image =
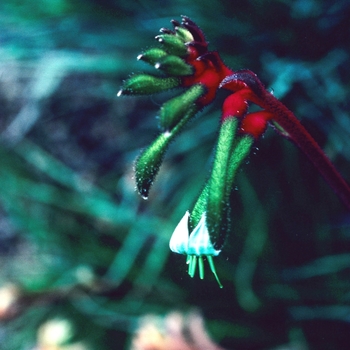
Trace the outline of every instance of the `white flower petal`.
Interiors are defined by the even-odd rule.
[[[187,254],[188,245],[189,237],[188,223],[189,217],[190,216],[188,211],[187,210],[185,214],[175,229],[170,240],[169,246],[172,251],[176,253],[183,254]]]
[[[187,254],[200,256],[201,255],[206,255],[217,256],[222,250],[215,250],[213,245],[211,242],[209,233],[206,224],[206,215],[204,211],[199,222],[190,235],[189,239],[188,244]]]

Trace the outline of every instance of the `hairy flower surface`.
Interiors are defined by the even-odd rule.
[[[208,50],[208,44],[203,33],[195,23],[186,16],[182,16],[182,22],[172,20],[173,29],[162,28],[156,38],[160,47],[151,48],[140,54],[137,58],[153,66],[160,74],[156,75],[144,74],[135,74],[125,81],[118,95],[140,95],[157,93],[176,88],[182,88],[182,92],[164,103],[160,108],[159,125],[161,132],[148,148],[144,149],[135,164],[136,184],[139,192],[145,200],[157,174],[169,145],[197,113],[213,101],[219,89],[225,89],[231,93],[223,103],[217,143],[214,152],[214,158],[210,175],[192,209],[186,213],[176,228],[170,241],[171,251],[188,255],[189,273],[193,278],[198,262],[200,278],[204,278],[204,258],[208,260],[211,269],[221,287],[213,262],[213,256],[217,256],[222,249],[227,234],[231,229],[231,222],[232,211],[229,204],[236,173],[252,149],[254,143],[265,131],[270,122],[280,134],[294,142],[306,155],[350,210],[350,188],[314,140],[291,111],[272,95],[264,86],[255,73],[247,69],[233,71],[225,65],[218,52]],[[259,109],[249,113],[250,104],[255,104]]]

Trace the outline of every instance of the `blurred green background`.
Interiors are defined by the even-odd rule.
[[[133,1],[3,0],[0,5],[0,158],[0,349],[47,349],[40,337],[42,326],[53,320],[63,320],[67,328],[65,346],[78,343],[81,349],[128,349],[140,317],[150,314],[164,315],[174,310],[186,313],[194,309],[202,313],[211,337],[225,349],[273,349],[283,345],[285,349],[348,349],[350,339],[350,215],[314,168],[295,146],[268,129],[238,176],[233,203],[233,229],[215,265],[224,287],[221,291],[208,269],[205,281],[189,278],[185,269],[185,257],[169,253],[168,242],[174,227],[196,198],[209,172],[224,92],[220,93],[215,103],[204,111],[172,145],[147,202],[134,192],[133,163],[140,150],[151,142],[157,133],[156,118],[160,104],[170,95],[118,99],[115,94],[129,74],[150,69],[135,57],[143,50],[154,45],[159,28],[170,27],[169,20],[184,14],[193,19],[204,31],[212,49],[220,52],[227,65],[233,69],[250,68],[300,118],[346,179],[350,181],[350,28],[350,3],[346,0],[251,0]],[[12,296],[14,301],[9,307],[5,301]]]

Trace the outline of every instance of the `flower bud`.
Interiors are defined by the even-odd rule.
[[[187,54],[187,48],[182,40],[177,36],[170,34],[161,34],[155,37],[164,47],[166,51],[170,54],[182,57],[185,57]]]
[[[196,23],[192,21],[189,17],[185,16],[182,16],[182,23],[183,27],[187,29],[192,35],[193,36],[193,40],[198,42],[207,44],[203,33],[200,28],[196,25]]]
[[[180,81],[178,78],[172,77],[163,78],[157,77],[151,75],[143,74],[138,74],[131,77],[124,82],[122,89],[118,92],[117,96],[126,95],[139,95],[152,94],[160,92],[174,88],[180,85]]]
[[[136,161],[135,168],[135,173],[137,188],[139,192],[144,199],[147,199],[150,188],[159,170],[162,160],[171,138],[171,133],[161,133],[157,138],[149,147],[144,150]]]
[[[160,125],[163,130],[171,130],[186,114],[186,112],[195,108],[197,113],[198,110],[194,103],[200,96],[204,94],[205,90],[204,86],[197,84],[190,88],[182,94],[164,103],[160,111]]]
[[[168,55],[159,59],[155,65],[155,68],[163,71],[167,74],[170,75],[181,76],[192,75],[194,70],[194,68],[190,65],[184,62],[180,57],[172,55]]]
[[[182,27],[178,26],[176,26],[175,29],[176,34],[184,43],[191,42],[194,40],[193,36],[190,32],[190,31]]]
[[[196,114],[198,110],[194,104],[189,109],[185,111],[183,116],[175,126],[171,130],[167,130],[158,136],[154,142],[149,147],[144,150],[136,161],[135,166],[135,172],[137,188],[144,199],[147,199],[150,188],[157,174],[166,150],[169,144],[181,131],[184,125]]]
[[[151,48],[146,51],[138,56],[137,59],[140,60],[144,61],[152,65],[153,66],[162,58],[165,56],[167,56],[167,52],[165,50],[158,48]]]

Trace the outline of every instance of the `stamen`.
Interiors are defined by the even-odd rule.
[[[204,279],[204,265],[203,256],[199,256],[199,273],[200,279]]]
[[[193,278],[195,273],[197,262],[197,256],[193,255],[192,254],[189,266],[189,272],[188,272],[190,276],[191,277]]]
[[[210,266],[210,268],[215,277],[217,282],[218,282],[220,288],[223,288],[223,286],[220,281],[217,275],[214,263],[213,258],[212,256],[207,256],[208,261]]]

